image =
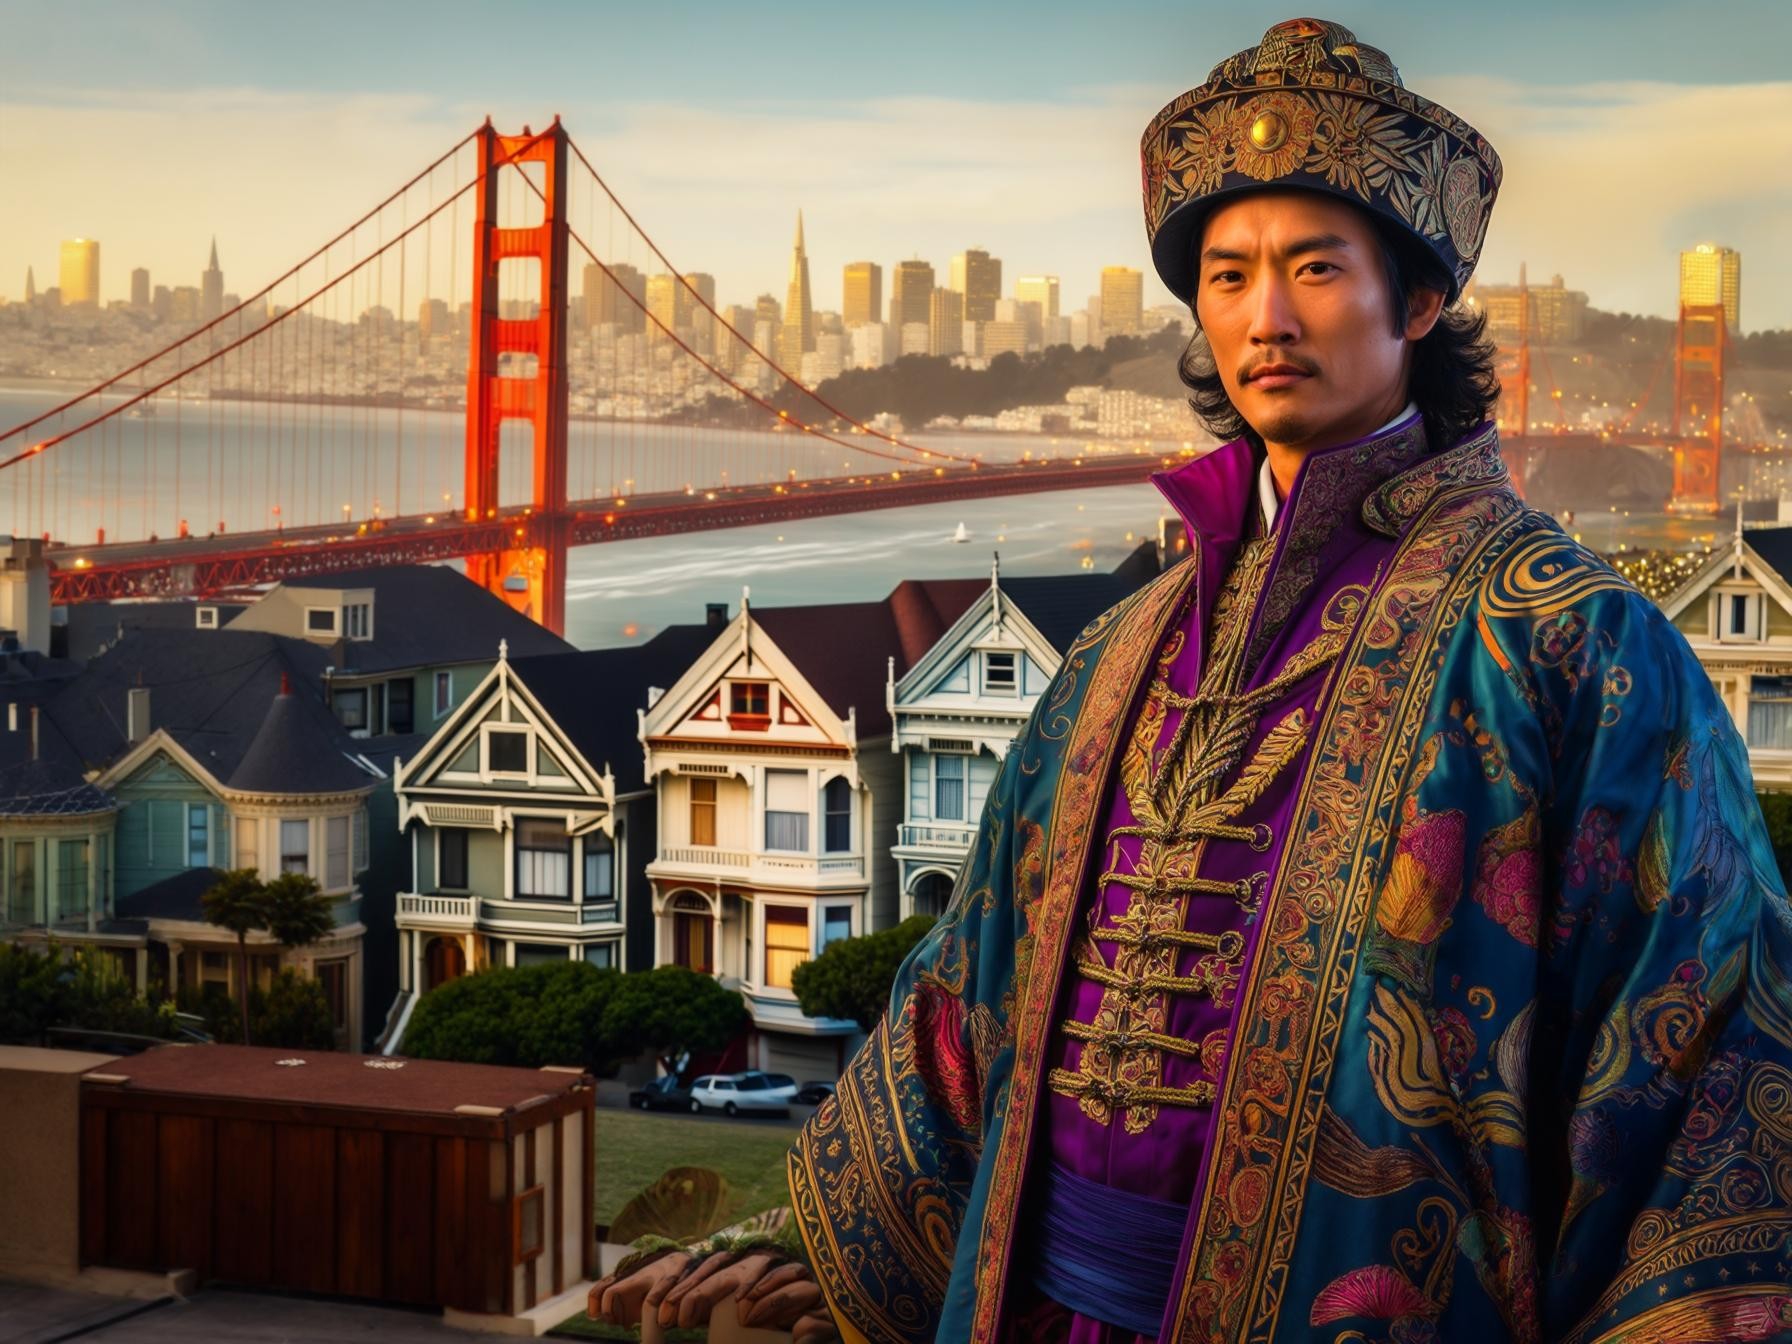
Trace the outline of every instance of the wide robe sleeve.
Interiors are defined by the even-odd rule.
[[[1572,605],[1517,624],[1529,647],[1509,649],[1519,685],[1532,700],[1543,764],[1537,1015],[1531,1026],[1529,1133],[1536,1191],[1539,1308],[1546,1340],[1726,1341],[1792,1338],[1792,913],[1753,789],[1746,746],[1690,647],[1654,605],[1630,588],[1609,582]]]
[[[985,1137],[1012,1051],[1006,1040],[1007,1012],[1018,957],[1026,958],[1025,928],[1014,884],[1034,880],[1042,861],[1041,831],[1018,814],[1023,771],[1016,765],[1032,727],[1004,757],[945,914],[899,968],[886,1014],[840,1078],[835,1096],[817,1110],[800,1134],[787,1164],[793,1212],[829,1306],[847,1341],[931,1341],[935,1339]]]

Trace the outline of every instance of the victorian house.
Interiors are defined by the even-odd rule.
[[[754,1066],[810,1077],[835,1076],[857,1028],[853,1022],[805,1016],[792,990],[792,971],[834,940],[894,925],[902,906],[888,844],[903,816],[901,764],[890,748],[891,718],[884,691],[890,666],[903,673],[926,653],[988,585],[970,581],[903,582],[883,602],[759,609],[744,601],[734,620],[712,607],[710,638],[677,677],[655,692],[639,718],[646,773],[658,802],[658,849],[646,872],[651,891],[656,960],[709,972],[741,991],[754,1020],[744,1058]]]
[[[1714,550],[1707,563],[1661,604],[1665,614],[1686,637],[1746,741],[1756,787],[1765,792],[1792,791],[1792,526],[1742,529],[1739,525],[1727,545]]]
[[[366,804],[382,774],[341,730],[315,690],[315,651],[262,634],[217,632],[196,642],[185,631],[141,629],[110,647],[38,704],[8,703],[0,754],[7,758],[0,809],[7,934],[17,940],[92,946],[143,990],[240,993],[234,935],[205,921],[200,898],[227,867],[309,873],[334,903],[334,928],[318,945],[289,949],[251,933],[249,976],[261,985],[284,963],[322,983],[342,1047],[358,1046],[367,1015],[362,987],[363,933],[358,876],[367,866],[369,838]]]
[[[1155,571],[1140,554],[1115,573],[1002,579],[997,567],[974,600],[931,647],[903,673],[891,660],[884,692],[893,728],[888,746],[900,761],[902,817],[890,838],[899,894],[899,916],[943,913],[968,850],[999,762],[1059,667],[1064,653],[1087,623],[1132,592]]]
[[[397,824],[409,850],[411,880],[397,898],[400,1005],[386,1044],[396,1048],[416,997],[449,980],[486,967],[580,960],[601,968],[646,969],[654,965],[645,868],[655,849],[655,808],[634,729],[651,684],[674,676],[710,638],[701,627],[675,627],[641,647],[511,658],[503,644],[487,675],[409,758],[396,765]]]

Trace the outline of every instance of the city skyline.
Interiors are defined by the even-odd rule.
[[[923,257],[943,275],[951,257],[981,246],[1015,274],[1059,274],[1067,309],[1098,292],[1100,269],[1118,263],[1146,272],[1146,306],[1167,298],[1149,267],[1137,203],[1137,136],[1155,109],[1260,33],[1262,20],[1228,12],[1195,21],[1121,6],[1118,31],[1154,20],[1169,38],[1129,46],[1061,11],[1002,17],[933,12],[931,35],[941,60],[860,94],[826,56],[847,37],[818,31],[816,54],[789,87],[728,83],[726,154],[691,150],[717,141],[717,110],[696,95],[705,80],[651,79],[624,61],[596,99],[557,49],[528,56],[542,72],[522,89],[515,70],[441,34],[420,35],[434,59],[381,80],[339,63],[309,64],[305,40],[255,49],[227,10],[171,3],[89,35],[83,80],[48,84],[38,56],[66,41],[48,7],[13,3],[16,43],[0,60],[9,92],[0,107],[0,172],[33,185],[0,222],[0,294],[19,299],[27,265],[45,289],[64,238],[103,239],[102,301],[128,297],[131,268],[191,279],[215,230],[240,292],[250,293],[490,113],[510,130],[560,112],[579,143],[681,268],[713,274],[730,301],[786,289],[791,218],[804,210],[816,310],[839,310],[845,263]],[[1792,326],[1792,273],[1772,265],[1775,184],[1792,176],[1792,137],[1731,134],[1733,126],[1782,126],[1792,114],[1792,85],[1771,64],[1776,44],[1731,42],[1738,25],[1687,25],[1685,5],[1593,6],[1566,17],[1529,2],[1418,29],[1415,5],[1336,4],[1327,12],[1397,57],[1406,82],[1484,124],[1508,166],[1480,274],[1489,283],[1509,283],[1523,261],[1539,274],[1567,273],[1604,308],[1671,316],[1677,295],[1677,254],[1708,241],[1755,256],[1744,329]],[[944,87],[965,62],[952,38],[994,26],[1009,34],[971,80]],[[681,69],[704,69],[727,56],[724,11],[710,11],[709,42],[681,47]],[[1563,51],[1582,29],[1597,29],[1607,61],[1586,78]],[[172,152],[202,121],[213,162]],[[652,40],[653,19],[617,15],[623,39]],[[540,4],[533,9],[580,33],[584,11]],[[897,26],[855,17],[847,36],[887,38]],[[1012,67],[1025,56],[1062,83],[1019,80]],[[1755,5],[1763,29],[1786,24],[1783,10]],[[765,42],[744,40],[733,57],[750,63]],[[1676,32],[1674,43],[1644,41],[1651,28]],[[165,26],[191,42],[176,52]]]

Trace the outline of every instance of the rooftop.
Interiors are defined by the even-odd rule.
[[[423,1115],[454,1115],[457,1107],[478,1106],[483,1114],[511,1114],[534,1102],[561,1096],[580,1086],[583,1074],[426,1060],[404,1060],[339,1053],[214,1044],[198,1046],[168,1045],[104,1065],[100,1072],[129,1080],[123,1086],[137,1093],[322,1106]]]

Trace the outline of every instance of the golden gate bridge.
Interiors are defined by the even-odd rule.
[[[486,123],[260,291],[89,389],[0,433],[0,519],[10,509],[13,535],[41,536],[49,549],[54,602],[226,593],[291,577],[395,563],[464,559],[470,577],[557,632],[563,631],[569,546],[949,500],[1133,483],[1170,460],[1138,448],[1084,445],[1008,463],[916,443],[842,411],[721,314],[703,287],[670,263],[555,119],[546,130],[505,136]],[[585,259],[585,317],[600,309],[627,319],[608,327],[576,321],[568,293],[573,249]],[[678,288],[672,312],[626,281],[651,258]],[[430,408],[452,404],[460,339],[464,339],[464,427]],[[583,414],[569,407],[575,380]]]

